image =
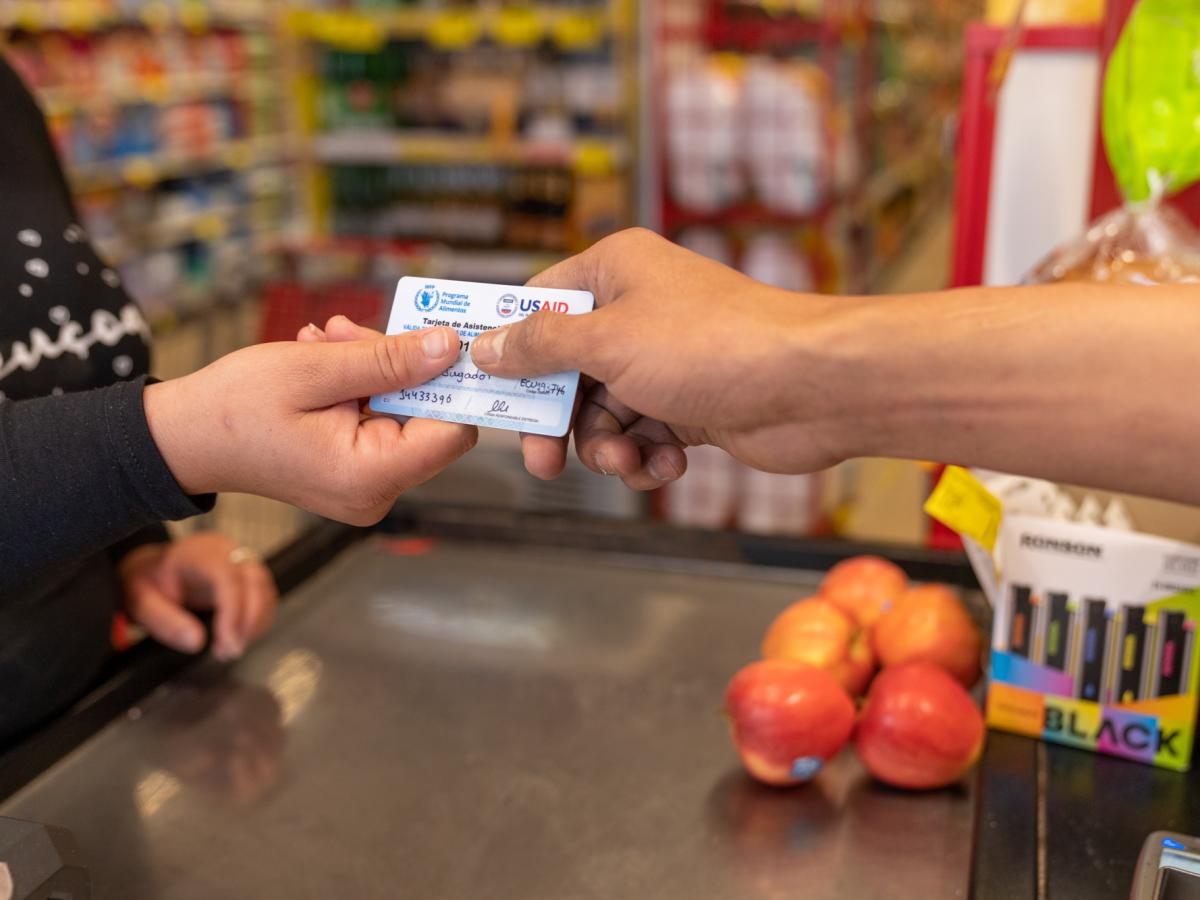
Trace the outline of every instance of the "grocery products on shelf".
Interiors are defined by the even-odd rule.
[[[129,26],[145,27],[160,31],[177,26],[199,29],[216,26],[244,28],[264,26],[277,4],[269,0],[0,0],[0,26],[30,30],[66,29],[76,33],[93,32],[102,29]]]
[[[829,113],[824,75],[818,67],[804,62],[780,63],[764,58],[754,58],[745,63],[720,56],[706,58],[672,79],[667,90],[668,170],[672,197],[680,206],[697,213],[717,213],[752,199],[769,211],[802,216],[813,214],[823,200],[830,179],[828,145]]]
[[[801,9],[750,2],[666,0],[656,35],[659,74],[665,85],[656,101],[662,113],[660,221],[670,237],[698,222],[723,229],[738,243],[759,227],[790,228],[798,252],[817,252],[818,288],[837,292],[869,290],[917,220],[946,190],[949,170],[948,135],[957,98],[961,28],[971,11],[969,5],[908,3],[897,0],[807,3]]]
[[[292,217],[292,192],[285,168],[291,151],[288,105],[277,37],[271,26],[278,5],[260,0],[150,2],[0,2],[6,57],[35,92],[68,175],[85,224],[100,253],[120,269],[125,283],[157,322],[199,312],[216,301],[249,299],[269,260],[261,251]]]
[[[633,76],[632,35],[615,2],[513,7],[363,2],[293,4],[290,22],[305,47],[313,84],[303,117],[311,127],[311,198],[317,234],[342,239],[435,244],[462,251],[507,251],[564,255],[632,222],[633,109],[629,99]]]
[[[718,60],[706,60],[674,76],[667,87],[666,108],[666,140],[670,160],[668,174],[670,195],[679,203],[695,212],[712,213],[731,206],[746,194],[746,180],[740,155],[742,133],[739,118],[741,83],[735,72]]]
[[[820,0],[782,5],[750,0],[662,0],[655,28],[655,88],[647,99],[655,111],[654,162],[658,169],[657,226],[669,237],[702,254],[734,266],[758,280],[795,292],[860,293],[875,290],[914,232],[948,195],[951,170],[950,141],[958,98],[963,25],[982,5],[900,0]],[[735,527],[770,534],[808,534],[831,528],[838,479],[823,475],[796,479],[753,473],[726,458],[689,450],[696,463],[689,480],[668,487],[659,508],[670,522],[705,527]]]

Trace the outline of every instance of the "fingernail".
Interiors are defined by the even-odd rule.
[[[474,340],[472,348],[472,358],[477,365],[486,365],[498,363],[502,356],[508,329],[501,329],[482,334]]]
[[[648,471],[652,478],[658,481],[663,482],[671,481],[679,478],[681,474],[672,460],[655,457],[651,459],[648,465]]]
[[[306,330],[313,334],[317,336],[324,336],[324,332],[317,326],[315,324],[310,322],[306,327]]]
[[[611,476],[615,474],[615,469],[612,468],[607,458],[603,452],[598,452],[594,458],[594,463],[597,469],[605,476]]]
[[[437,359],[445,356],[449,349],[449,339],[447,331],[441,327],[431,331],[422,336],[421,343],[424,354],[431,359]]]
[[[189,630],[189,631],[180,635],[178,646],[181,647],[183,652],[190,653],[198,653],[203,649],[205,638],[203,634],[196,631]]]
[[[214,648],[213,655],[219,662],[230,662],[241,658],[244,652],[244,648],[240,646],[235,645],[231,646],[222,646]]]

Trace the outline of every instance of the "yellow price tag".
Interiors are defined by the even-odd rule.
[[[197,239],[204,242],[213,242],[223,238],[229,233],[228,223],[223,217],[216,213],[207,213],[198,217],[194,223],[193,232]]]
[[[171,11],[167,4],[158,0],[144,4],[141,11],[141,18],[146,27],[154,31],[164,31],[170,26],[171,18]]]
[[[256,162],[257,155],[253,146],[248,141],[235,141],[225,148],[223,155],[224,162],[230,169],[240,170],[248,168]]]
[[[716,52],[709,57],[710,64],[732,78],[740,78],[747,68],[747,57],[741,54],[729,52]]]
[[[94,0],[73,0],[63,9],[64,26],[69,30],[78,34],[88,33],[96,30],[99,24],[99,14]]]
[[[496,18],[493,27],[493,34],[497,42],[503,45],[514,47],[531,47],[537,45],[543,38],[545,31],[544,23],[538,13],[530,7],[509,6],[501,9]]]
[[[579,142],[575,149],[572,162],[572,167],[575,174],[585,177],[599,177],[611,174],[615,167],[614,155],[610,147],[602,142],[592,141]]]
[[[379,17],[347,11],[328,12],[303,10],[292,10],[285,19],[285,27],[293,34],[311,39],[344,50],[358,52],[375,52],[383,47],[387,39],[386,27]]]
[[[193,1],[180,6],[179,14],[180,22],[185,29],[195,32],[203,32],[209,27],[209,14],[205,3]]]
[[[161,74],[156,74],[146,78],[138,87],[138,93],[141,99],[149,103],[160,105],[166,103],[170,98],[172,93],[170,84],[165,76]]]
[[[36,32],[45,26],[45,12],[42,4],[33,0],[25,0],[16,10],[14,17],[14,23],[23,30]]]
[[[460,49],[471,46],[479,40],[482,29],[478,16],[471,12],[456,10],[450,10],[440,14],[430,23],[426,36],[427,41],[433,46],[442,49]]]
[[[591,14],[579,12],[572,12],[564,15],[555,22],[553,28],[554,41],[561,48],[567,50],[578,50],[592,48],[600,44],[605,36],[606,26],[603,14]]]
[[[155,185],[159,180],[159,174],[158,169],[152,161],[145,157],[138,157],[125,164],[122,170],[122,179],[131,186],[146,189]]]
[[[990,552],[994,549],[1003,514],[1003,503],[967,470],[956,466],[948,466],[924,507],[926,513],[961,535],[973,539]]]

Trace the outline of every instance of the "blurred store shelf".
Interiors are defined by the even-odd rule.
[[[166,180],[227,170],[237,171],[259,166],[284,162],[289,157],[291,142],[284,137],[269,137],[225,142],[209,150],[197,153],[159,153],[69,166],[68,173],[73,189],[80,193],[109,190],[121,187],[147,188]]]
[[[287,17],[287,27],[293,34],[336,47],[368,51],[382,47],[389,39],[420,40],[440,48],[454,50],[468,48],[484,40],[511,47],[531,47],[545,40],[562,49],[576,51],[596,48],[612,34],[614,9],[605,5],[559,6],[536,4],[515,6],[409,6],[386,10],[362,9],[347,10],[295,9]]]
[[[216,73],[156,80],[148,84],[127,84],[103,87],[95,86],[86,88],[70,86],[44,88],[37,93],[46,115],[59,116],[107,110],[118,106],[147,105],[162,107],[211,100],[231,99],[254,102],[281,97],[281,73],[255,70],[234,76]]]
[[[18,28],[29,32],[60,31],[83,35],[125,27],[144,27],[159,31],[179,26],[191,30],[232,27],[239,28],[266,28],[272,25],[274,17],[268,13],[268,5],[258,0],[254,2],[203,2],[199,0],[185,0],[177,3],[147,2],[134,12],[113,8],[113,3],[99,0],[0,0],[0,28],[11,29]]]
[[[583,139],[564,141],[506,140],[448,132],[424,132],[412,129],[391,131],[368,130],[358,131],[347,130],[318,136],[312,141],[313,153],[318,162],[333,165],[383,165],[401,163],[488,164],[575,167],[582,165],[597,165],[611,169],[626,164],[629,157],[626,141]]]

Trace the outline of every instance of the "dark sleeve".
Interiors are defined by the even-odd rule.
[[[147,544],[159,544],[171,542],[171,536],[163,523],[157,522],[139,529],[132,534],[109,547],[107,551],[109,558],[114,565],[119,565],[122,559],[131,552]]]
[[[0,590],[15,587],[53,567],[102,551],[152,523],[185,518],[211,510],[216,498],[185,496],[164,462],[149,432],[142,399],[146,378],[91,391],[0,404],[0,538]]]

